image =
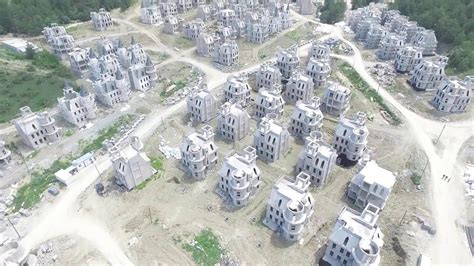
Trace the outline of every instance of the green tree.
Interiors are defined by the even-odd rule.
[[[35,50],[31,44],[32,43],[28,43],[25,50],[25,58],[32,60],[34,59],[36,55],[36,51]]]
[[[346,3],[342,0],[326,0],[324,4],[321,9],[321,14],[320,18],[321,22],[330,24],[334,24],[344,19],[344,14],[347,8]]]

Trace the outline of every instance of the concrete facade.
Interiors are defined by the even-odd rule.
[[[160,8],[156,5],[151,5],[153,6],[146,7],[142,7],[140,11],[140,18],[142,23],[152,25],[158,25],[162,24],[162,20]]]
[[[249,146],[244,149],[242,154],[235,153],[226,157],[219,172],[219,177],[218,187],[223,194],[229,199],[233,206],[238,207],[247,205],[252,197],[256,194],[260,186],[261,180],[260,182],[261,171],[256,164],[256,150],[252,147]]]
[[[218,156],[217,153],[217,147],[214,142],[214,133],[211,126],[206,125],[202,127],[202,131],[192,133],[186,137],[180,146],[180,150],[182,155],[181,162],[181,166],[188,176],[192,177],[198,180],[203,180],[208,170],[212,169],[217,163]]]
[[[311,15],[313,12],[313,2],[310,0],[299,0],[299,13],[303,15]]]
[[[255,100],[255,110],[254,115],[258,118],[262,118],[269,114],[274,114],[278,117],[281,117],[283,113],[285,101],[281,95],[281,85],[274,85],[273,89],[264,87],[259,89],[258,93]]]
[[[237,103],[244,107],[250,105],[251,101],[251,92],[252,88],[250,86],[247,81],[247,77],[243,75],[238,76],[236,75],[232,75],[228,77],[226,82],[223,87],[224,99],[225,102],[232,100]]]
[[[299,65],[299,58],[297,55],[297,49],[286,49],[288,50],[283,50],[278,52],[277,55],[277,66],[279,69],[282,76],[282,78],[288,79],[290,78],[293,71],[297,70]]]
[[[170,2],[166,2],[164,3],[160,3],[160,9],[162,18],[166,18],[168,16],[176,16],[178,13],[178,9],[176,3]]]
[[[145,92],[153,88],[156,84],[158,78],[155,65],[152,63],[151,58],[147,55],[146,63],[145,65],[141,64],[132,65],[128,70],[128,75],[130,80],[130,84],[132,89]]]
[[[396,56],[399,50],[403,48],[404,44],[404,37],[400,35],[392,33],[389,33],[380,41],[379,48],[376,52],[377,57],[382,60],[390,60],[395,59]]]
[[[205,26],[204,22],[200,19],[196,19],[183,25],[183,36],[188,39],[195,41],[201,33],[205,32]]]
[[[463,112],[467,110],[471,100],[474,87],[474,76],[467,76],[463,81],[452,79],[447,78],[442,81],[437,88],[435,95],[432,101],[433,106],[439,111],[450,113],[454,113]]]
[[[321,88],[325,86],[331,70],[330,65],[328,61],[324,61],[313,58],[309,58],[309,60],[306,69],[306,74],[312,78],[313,80],[314,88]]]
[[[313,94],[313,87],[314,87],[312,78],[306,75],[299,72],[300,71],[295,71],[290,78],[286,84],[286,88],[284,94],[286,101],[293,104],[300,100],[304,101],[308,101],[312,98]]]
[[[218,133],[225,139],[232,141],[237,141],[242,139],[247,136],[250,131],[250,116],[247,112],[240,104],[231,102],[226,102],[221,106],[221,110],[219,114],[217,119],[217,123]]]
[[[237,44],[234,40],[228,40],[223,43],[217,47],[217,51],[215,60],[218,63],[225,66],[231,66],[237,63],[239,56],[239,48]]]
[[[156,173],[156,171],[151,165],[151,161],[143,151],[143,145],[137,137],[131,137],[128,143],[122,147],[113,147],[110,151],[112,159],[113,167],[115,171],[115,175],[116,183],[130,190],[144,182]]]
[[[371,24],[364,43],[364,47],[368,49],[375,49],[379,47],[379,45],[384,38],[388,35],[389,31],[389,29],[379,24]]]
[[[83,89],[82,88],[80,93],[76,92],[70,85],[66,83],[63,92],[63,97],[57,99],[58,101],[58,111],[66,121],[78,127],[82,127],[86,125],[89,121],[96,118],[96,112],[97,108],[95,102],[95,94],[92,94]]]
[[[93,87],[98,101],[106,106],[113,107],[120,103],[124,102],[128,102],[131,93],[129,79],[128,81],[128,76],[123,74],[120,68],[115,75],[115,77],[110,77],[102,80],[98,80],[93,82]]]
[[[174,16],[173,15],[169,15],[165,17],[163,31],[164,33],[172,35],[178,35],[180,32],[180,28],[178,19]]]
[[[18,133],[24,144],[34,149],[42,147],[48,144],[56,141],[59,137],[59,132],[57,127],[56,129],[55,120],[47,112],[37,113],[33,113],[29,107],[25,106],[20,109],[22,116],[14,120],[13,122]]]
[[[259,69],[256,75],[256,89],[258,90],[263,87],[270,88],[274,87],[276,85],[281,85],[281,81],[282,77],[279,68],[276,67],[268,64],[262,64]]]
[[[205,87],[197,90],[192,90],[186,99],[187,107],[187,111],[190,115],[192,120],[198,122],[204,122],[202,123],[208,122],[215,118],[217,114],[217,100],[213,94]]]
[[[316,131],[320,131],[323,124],[323,115],[320,109],[320,100],[317,96],[305,101],[298,101],[292,114],[290,118],[290,122],[288,128],[289,132],[296,138],[304,139],[309,136],[311,132]]]
[[[90,48],[83,49],[81,48],[74,48],[69,54],[69,61],[73,74],[79,77],[85,76],[87,73],[89,69],[90,53]]]
[[[212,14],[211,9],[209,5],[199,5],[197,9],[197,17],[204,21],[210,21],[212,18]]]
[[[214,55],[215,51],[215,40],[212,35],[210,35],[204,32],[199,35],[196,41],[196,48],[198,55],[202,56],[203,57],[211,57]]]
[[[193,0],[176,0],[177,8],[178,8],[178,12],[183,13],[192,9],[193,5]]]
[[[397,178],[389,171],[377,165],[376,161],[370,161],[352,178],[347,191],[347,196],[354,204],[355,208],[362,210],[369,204],[376,206],[381,211],[384,207]]]
[[[254,138],[254,144],[257,151],[257,155],[262,161],[269,162],[275,162],[281,158],[287,151],[288,147],[288,143],[290,135],[287,129],[275,121],[276,118],[274,114],[262,118],[258,128],[255,133]]]
[[[366,119],[366,114],[362,112],[358,112],[356,116],[352,118],[348,118],[342,117],[337,125],[335,130],[335,134],[333,144],[334,149],[336,149],[343,164],[352,164],[357,162],[361,158],[364,153],[366,149],[369,132],[365,125]]]
[[[231,26],[233,20],[236,18],[235,11],[231,9],[223,9],[219,11],[218,10],[217,20],[220,26],[229,27]]]
[[[42,32],[46,40],[51,47],[54,54],[59,56],[66,55],[71,52],[72,52],[75,46],[75,41],[73,36],[67,33],[66,29],[62,26],[58,26],[58,25],[54,23],[49,27],[45,27]]]
[[[323,110],[327,113],[338,116],[345,113],[349,109],[350,105],[350,98],[352,93],[350,89],[336,82],[328,82],[323,98]]]
[[[98,12],[92,12],[90,13],[90,17],[92,21],[92,24],[95,30],[100,31],[104,31],[113,26],[112,16],[111,18],[110,12],[107,12],[104,8],[100,8]]]
[[[311,183],[317,187],[323,186],[327,182],[328,178],[336,163],[337,155],[336,151],[331,147],[323,143],[322,138],[322,134],[318,131],[314,131],[306,137],[305,146],[298,156],[298,161],[295,169],[298,172],[303,172],[310,176]]]
[[[284,176],[279,178],[272,187],[270,198],[267,203],[266,214],[265,218],[263,221],[264,224],[274,231],[278,232],[279,234],[284,240],[292,242],[297,241],[302,238],[304,231],[304,227],[314,213],[313,204],[314,199],[308,189],[310,184],[310,177],[304,173],[299,173],[295,178]]]
[[[360,213],[347,207],[342,209],[337,219],[328,241],[326,251],[323,260],[332,266],[346,265],[361,266],[375,266],[380,264],[380,253],[384,243],[383,240],[384,235],[376,224],[379,214],[379,209],[373,205],[369,205]]]
[[[431,61],[428,59],[422,59],[420,63],[416,65],[408,82],[417,90],[434,90],[438,87],[441,82],[445,77],[444,69],[447,63],[447,58],[443,57],[435,61]]]
[[[401,73],[405,73],[413,71],[416,66],[421,62],[423,56],[422,55],[422,49],[419,47],[412,46],[406,45],[399,50],[395,58],[395,67],[396,71]]]
[[[6,145],[4,141],[0,140],[0,166],[9,164],[11,161],[12,160],[11,155],[12,154],[10,150],[6,147]]]
[[[326,62],[330,61],[330,56],[331,50],[329,46],[328,45],[318,41],[313,41],[310,50],[308,54],[309,58],[313,58],[319,61],[324,61]]]
[[[422,27],[419,27],[418,31],[415,33],[411,40],[411,41],[414,45],[422,48],[423,50],[423,56],[434,55],[436,51],[437,47],[437,41],[435,33],[433,30],[428,30]]]

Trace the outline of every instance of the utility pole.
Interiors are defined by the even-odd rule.
[[[149,216],[151,224],[153,224],[153,221],[151,212],[151,208],[149,206]]]
[[[442,129],[435,143],[435,144],[439,144],[438,143],[442,134],[443,133],[446,126],[446,124],[444,124]]]
[[[13,228],[17,235],[18,235],[18,239],[22,238],[21,237],[21,236],[14,225],[9,218],[10,217],[6,217],[8,221]]]
[[[100,178],[101,176],[101,174],[98,168],[95,163],[95,162],[94,160],[93,164],[96,170],[99,175]]]
[[[421,177],[422,176],[423,178],[426,169],[429,163],[429,162],[428,158],[427,161],[422,171]]]
[[[401,219],[399,223],[399,227],[401,225],[407,213],[407,210],[405,210],[404,214]]]

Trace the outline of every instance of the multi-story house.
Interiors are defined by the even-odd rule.
[[[379,24],[371,24],[370,28],[368,32],[364,43],[364,47],[368,49],[374,49],[378,48],[380,43],[389,33],[389,29]]]
[[[423,90],[427,91],[434,90],[438,87],[442,80],[445,79],[445,74],[444,69],[447,63],[447,57],[441,57],[435,61],[431,61],[427,59],[422,59],[420,63],[416,65],[408,82],[417,90]]]
[[[178,19],[174,16],[173,15],[169,15],[165,17],[165,18],[163,30],[164,33],[172,35],[178,35],[180,32],[180,28]]]
[[[268,88],[272,88],[275,85],[280,85],[282,77],[279,68],[276,67],[265,63],[261,65],[260,66],[258,73],[257,71],[256,78],[256,90],[260,90],[259,89],[264,87]]]
[[[423,57],[422,54],[422,48],[408,45],[406,45],[399,50],[395,58],[395,67],[396,71],[401,73],[405,73],[413,71],[416,66],[420,63]]]
[[[344,113],[349,109],[350,105],[351,90],[348,88],[336,82],[329,82],[324,93],[323,100],[323,110],[327,113],[333,115],[339,116]]]
[[[208,122],[215,118],[217,114],[217,101],[214,95],[205,87],[199,89],[191,91],[186,100],[187,106],[187,111],[190,115],[192,120],[197,122],[201,122],[203,123]]]
[[[313,205],[314,199],[309,191],[310,177],[301,171],[295,178],[283,176],[276,181],[272,188],[270,198],[267,203],[266,214],[265,218],[263,221],[264,224],[274,231],[278,232],[283,239],[293,242],[302,238],[305,226],[309,221],[314,212]]]
[[[66,121],[78,127],[82,127],[86,125],[89,121],[96,118],[96,112],[97,108],[95,102],[95,94],[90,93],[82,88],[80,93],[77,92],[66,82],[63,92],[64,97],[58,98],[58,108],[59,112],[63,117]]]
[[[252,197],[256,194],[260,186],[261,181],[260,180],[261,171],[256,164],[256,150],[252,147],[249,146],[244,149],[242,154],[235,153],[226,157],[219,172],[219,178],[218,187],[223,194],[229,199],[233,206],[238,207],[247,205]]]
[[[194,132],[186,137],[180,146],[180,150],[182,155],[181,162],[181,166],[188,176],[192,177],[198,180],[203,180],[208,170],[214,168],[217,163],[218,156],[217,153],[217,147],[214,142],[214,133],[212,127],[208,125],[205,125],[200,132]]]
[[[275,84],[272,88],[268,88],[264,87],[259,89],[258,93],[255,100],[255,113],[254,113],[257,118],[262,118],[269,114],[274,114],[278,117],[281,117],[283,113],[285,101],[281,95],[281,85]]]
[[[212,14],[211,9],[209,5],[199,5],[197,9],[197,17],[204,21],[210,21],[212,18]]]
[[[152,63],[151,59],[148,55],[147,57],[145,65],[141,64],[132,65],[128,70],[128,74],[130,83],[132,89],[144,92],[149,90],[153,88],[157,83],[158,77],[155,65]]]
[[[218,12],[218,14],[217,19],[220,26],[229,27],[231,26],[233,20],[236,18],[235,11],[231,9],[223,9]]]
[[[298,161],[296,167],[296,172],[303,172],[310,176],[310,180],[312,184],[318,187],[326,184],[329,176],[335,165],[337,157],[336,151],[331,147],[322,142],[322,134],[318,131],[313,131],[306,138],[305,146],[298,156]]]
[[[240,104],[231,102],[226,102],[221,106],[221,110],[218,115],[217,122],[217,126],[219,134],[225,139],[232,141],[237,141],[243,139],[249,133],[250,129],[250,116],[247,112]]]
[[[69,63],[70,63],[73,74],[79,77],[82,77],[86,75],[89,69],[90,53],[90,48],[83,49],[81,48],[74,48],[69,54]]]
[[[168,16],[176,16],[178,13],[178,11],[176,3],[170,2],[161,2],[160,5],[161,16],[166,18]]]
[[[223,89],[224,95],[224,101],[234,100],[234,102],[240,104],[241,106],[245,107],[251,103],[251,92],[252,88],[250,86],[247,81],[247,77],[244,75],[232,75],[227,78],[226,84],[225,82]]]
[[[258,128],[255,133],[254,138],[254,144],[257,151],[257,156],[262,160],[266,162],[274,162],[280,159],[287,152],[289,139],[290,135],[287,129],[275,121],[276,118],[274,114],[270,114],[263,118],[262,118]]]
[[[18,133],[24,144],[34,149],[39,148],[48,144],[56,141],[59,137],[59,133],[58,129],[55,125],[55,119],[50,116],[47,112],[37,113],[33,113],[28,106],[25,106],[20,109],[22,116],[14,120],[13,122]]]
[[[313,42],[310,49],[308,53],[308,58],[313,58],[319,61],[323,61],[327,62],[330,60],[330,56],[331,50],[329,46],[329,45],[323,43],[318,41],[313,41]]]
[[[414,35],[411,40],[411,41],[414,45],[422,48],[423,50],[423,56],[425,56],[434,55],[436,51],[437,45],[437,41],[435,33],[433,30],[428,30],[422,27],[419,27],[417,32]]]
[[[437,88],[435,95],[432,101],[432,103],[437,110],[444,112],[451,113],[464,112],[470,104],[474,87],[474,76],[468,76],[462,81],[455,79],[444,79]]]
[[[152,25],[158,25],[162,23],[162,20],[160,8],[156,5],[152,5],[152,6],[145,7],[141,7],[140,14],[140,18],[142,23]]]
[[[326,250],[323,259],[328,265],[335,266],[343,265],[362,266],[375,266],[380,264],[380,254],[384,243],[383,240],[384,235],[376,224],[380,210],[375,206],[369,204],[361,213],[346,207],[342,209],[337,219],[328,241]]]
[[[179,12],[182,13],[183,13],[192,9],[193,4],[193,0],[176,0],[177,7]]]
[[[104,31],[113,26],[113,23],[112,18],[109,12],[107,12],[104,8],[100,8],[98,12],[91,12],[90,15],[94,29],[98,31]]]
[[[201,32],[196,41],[196,48],[198,55],[205,57],[211,57],[214,55],[215,51],[215,41],[212,35],[210,35],[204,32]]]
[[[199,19],[196,19],[196,20],[186,23],[183,26],[183,33],[184,37],[189,39],[195,41],[201,33],[205,32],[205,25],[203,21]]]
[[[369,132],[365,125],[366,119],[366,114],[362,112],[358,112],[356,116],[352,118],[348,118],[342,117],[337,125],[335,130],[335,134],[333,142],[333,146],[336,150],[339,156],[342,165],[349,165],[357,163],[364,153],[366,149]]]
[[[157,171],[151,166],[151,162],[143,150],[143,145],[137,137],[131,137],[129,141],[123,144],[119,147],[115,146],[110,149],[113,164],[115,180],[118,185],[123,186],[127,189],[131,190],[145,181],[154,175]]]
[[[312,78],[306,75],[299,72],[300,71],[295,71],[292,75],[288,81],[284,95],[287,102],[291,103],[295,103],[300,100],[304,101],[308,101],[312,98],[313,94],[313,87],[314,87]]]
[[[130,95],[130,85],[129,81],[128,76],[123,74],[120,68],[115,75],[115,77],[110,77],[101,80],[97,80],[93,82],[93,87],[98,101],[106,106],[113,107],[118,104],[124,102],[128,102]]]
[[[234,40],[228,40],[218,46],[215,60],[218,63],[225,66],[231,66],[237,63],[239,56],[239,48]]]
[[[297,54],[297,50],[296,48],[294,49],[290,49],[279,51],[277,54],[277,66],[280,70],[282,77],[286,79],[290,78],[293,71],[297,70],[299,65],[299,58]]]
[[[352,179],[348,187],[347,194],[348,198],[353,202],[356,208],[362,210],[369,204],[376,206],[381,211],[384,207],[395,183],[396,177],[389,171],[377,165],[376,161],[369,161]]]
[[[1,140],[0,141],[0,166],[2,166],[6,165],[10,163],[12,159],[11,154],[11,150],[9,150],[6,146],[5,142]]]
[[[306,69],[306,74],[312,78],[313,80],[314,88],[321,88],[325,86],[331,70],[330,65],[328,61],[324,61],[313,58],[309,58],[309,60]]]
[[[400,35],[392,33],[389,33],[380,41],[379,48],[376,53],[377,57],[382,60],[391,60],[395,58],[397,54],[397,53],[404,45],[404,37]]]
[[[305,101],[298,101],[292,114],[290,118],[290,122],[288,128],[289,132],[294,136],[298,138],[303,139],[308,136],[311,132],[316,131],[320,131],[323,123],[323,115],[320,109],[320,100],[317,96]]]

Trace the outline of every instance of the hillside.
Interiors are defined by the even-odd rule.
[[[72,20],[86,21],[90,19],[90,12],[95,11],[102,7],[108,10],[116,8],[125,9],[130,6],[132,0],[10,0],[0,0],[0,34],[11,33],[18,33],[32,35],[36,35],[40,34],[43,27],[48,25],[53,22],[64,24],[68,23]]]
[[[438,41],[450,47],[451,48],[448,54],[450,58],[448,68],[454,73],[465,73],[474,70],[474,1],[470,0],[396,0],[391,6],[391,8],[400,10],[401,13],[408,16],[412,21],[417,21],[420,26],[435,30]]]

